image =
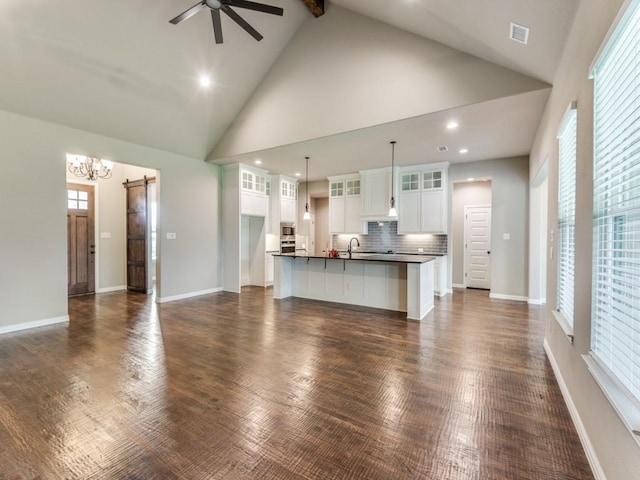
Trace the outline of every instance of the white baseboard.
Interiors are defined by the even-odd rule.
[[[446,293],[449,294],[453,294],[453,288],[450,288],[446,290]]]
[[[223,291],[223,287],[219,287],[213,289],[191,292],[184,294],[166,297],[156,297],[156,303],[165,303],[185,299],[194,297],[213,293],[217,293]]]
[[[536,305],[545,305],[546,303],[546,299],[542,298],[540,299],[535,299],[529,298],[528,301],[529,304]]]
[[[490,293],[489,297],[495,299],[510,300],[517,301],[526,302],[528,301],[528,297],[524,296],[520,296],[503,294],[494,293]]]
[[[466,285],[462,284],[452,284],[452,288],[466,288]]]
[[[69,315],[63,316],[47,319],[4,326],[0,326],[0,334],[4,334],[29,329],[60,324],[69,322]]]
[[[598,480],[607,480],[591,443],[587,432],[582,421],[566,384],[562,376],[558,365],[546,338],[544,341],[544,349],[550,363],[573,422],[576,429],[595,478]]]
[[[124,285],[119,286],[109,287],[108,287],[96,289],[96,293],[106,293],[118,291],[126,290],[128,286]]]

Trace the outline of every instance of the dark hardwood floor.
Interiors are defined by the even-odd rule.
[[[542,346],[544,323],[541,309],[521,303],[489,299],[487,292],[460,290],[436,302],[436,308],[423,322],[409,322],[399,313],[296,299],[273,301],[270,289],[248,288],[240,295],[221,293],[156,306],[151,296],[122,292],[69,299],[71,324],[0,336],[0,479],[419,479],[503,479],[508,480],[589,479],[593,477]]]

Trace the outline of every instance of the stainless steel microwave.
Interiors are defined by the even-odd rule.
[[[291,223],[281,223],[280,226],[280,237],[282,238],[295,237],[295,224]]]

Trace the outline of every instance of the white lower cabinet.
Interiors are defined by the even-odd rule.
[[[274,258],[272,252],[267,252],[265,255],[265,286],[273,285],[274,281]]]
[[[436,260],[434,262],[434,291],[435,295],[439,296],[443,296],[447,294],[447,255],[436,257]]]

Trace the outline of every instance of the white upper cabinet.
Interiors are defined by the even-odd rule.
[[[268,185],[271,195],[271,202],[270,215],[271,219],[269,231],[274,234],[279,234],[281,222],[288,223],[296,223],[297,219],[297,191],[298,187],[295,179],[281,175],[273,175]]]
[[[333,234],[350,233],[367,233],[367,225],[361,218],[362,209],[361,190],[361,180],[359,174],[355,174],[328,178],[329,182],[329,233]]]
[[[384,219],[388,220],[388,214],[390,206],[391,188],[391,167],[360,171],[361,179],[362,215],[362,220],[380,220]]]
[[[240,211],[242,215],[257,216],[262,216],[267,217],[269,212],[269,197],[267,193],[267,184],[269,176],[266,171],[259,169],[242,165],[239,172],[240,177],[241,207]]]
[[[398,181],[399,193],[397,197],[398,209],[398,233],[402,234],[417,233],[423,233],[446,234],[448,219],[447,213],[448,173],[448,163],[439,163],[399,168]]]

